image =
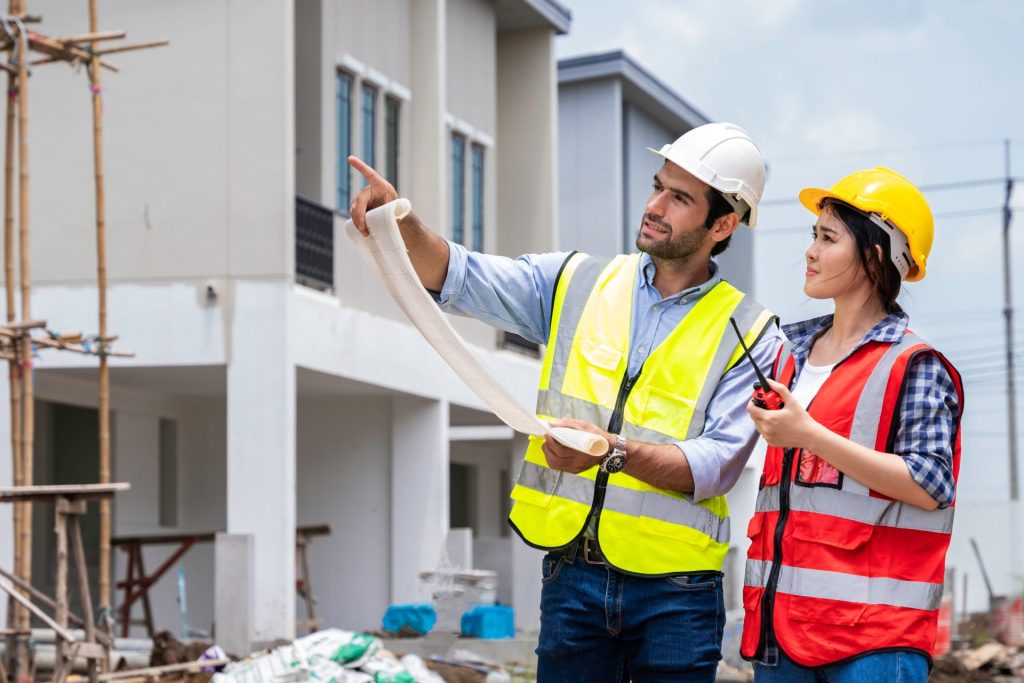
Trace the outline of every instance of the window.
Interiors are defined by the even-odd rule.
[[[376,132],[377,90],[374,86],[364,83],[362,87],[362,159],[372,167],[376,167]],[[362,181],[362,186],[366,185],[365,177]]]
[[[400,102],[397,98],[388,96],[385,100],[385,149],[384,172],[386,178],[394,187],[398,187],[399,124]]]
[[[452,241],[459,244],[464,244],[465,238],[465,152],[466,140],[462,135],[452,134]]]
[[[336,209],[343,212],[347,215],[351,197],[351,169],[346,160],[351,153],[351,136],[352,124],[351,117],[353,77],[346,72],[338,71],[336,79],[337,166],[336,181]]]
[[[484,250],[483,228],[484,216],[483,178],[484,168],[484,146],[474,143],[471,147],[471,208],[472,250],[480,252]]]

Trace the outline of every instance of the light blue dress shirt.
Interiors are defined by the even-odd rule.
[[[549,334],[555,282],[568,253],[530,254],[515,259],[466,251],[463,246],[449,242],[450,254],[447,276],[442,291],[434,297],[445,311],[478,319],[537,343],[546,344]],[[692,499],[698,501],[724,494],[734,486],[750,454],[758,435],[746,411],[756,377],[750,363],[744,360],[723,376],[708,406],[703,434],[699,437],[677,443],[689,462],[695,486]],[[638,372],[652,349],[657,347],[689,312],[700,298],[721,280],[717,264],[712,259],[710,279],[699,286],[663,298],[653,284],[655,266],[649,255],[643,253],[635,287],[628,370],[631,377]],[[770,370],[784,336],[773,324],[751,350],[756,363],[767,374]]]

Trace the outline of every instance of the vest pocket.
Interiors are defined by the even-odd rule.
[[[695,408],[695,401],[667,391],[655,386],[651,386],[647,389],[643,412],[642,423],[647,426],[661,433],[678,433],[684,431],[680,426],[689,424]]]
[[[847,522],[842,520],[833,520],[827,515],[804,516],[798,521],[794,519],[790,520],[793,538],[800,541],[817,544],[844,551],[854,551],[860,549],[868,543],[874,531],[871,525]],[[823,548],[821,552],[830,552]]]
[[[618,391],[619,377],[619,367],[623,357],[623,351],[595,338],[584,338],[578,341],[578,354],[569,354],[563,391],[570,394],[601,405],[611,405]]]

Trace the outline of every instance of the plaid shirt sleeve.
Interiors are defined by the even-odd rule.
[[[899,408],[900,425],[896,435],[894,450],[896,454],[903,457],[913,478],[937,501],[939,508],[946,508],[954,501],[956,489],[953,473],[953,445],[954,425],[959,423],[960,412],[959,397],[947,370],[940,360],[932,354],[925,353],[916,357],[908,370],[907,386]]]

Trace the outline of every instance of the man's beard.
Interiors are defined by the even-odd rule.
[[[636,240],[636,246],[639,251],[646,253],[653,257],[665,260],[671,260],[688,258],[698,251],[708,237],[707,231],[698,229],[686,232],[676,231],[669,225],[653,215],[647,214],[643,218]],[[669,231],[664,241],[654,241],[644,235],[643,219],[664,228]],[[644,245],[643,240],[648,240],[650,244]]]

